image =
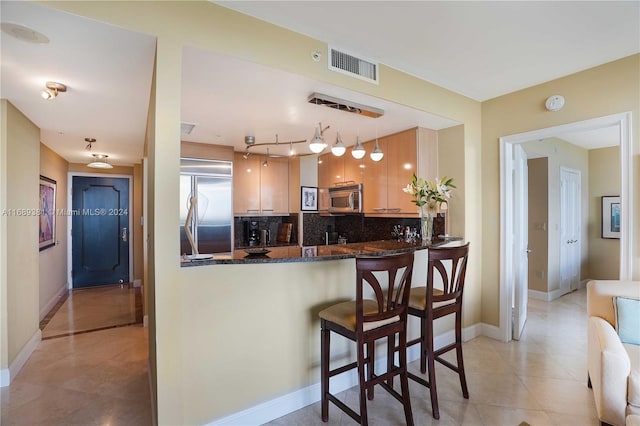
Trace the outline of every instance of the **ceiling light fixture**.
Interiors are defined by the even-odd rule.
[[[337,132],[336,142],[334,146],[331,148],[331,152],[336,156],[340,157],[341,156],[346,152],[346,148],[340,136],[339,132]]]
[[[259,143],[255,143],[255,136],[245,136],[245,143],[246,147],[243,156],[247,160],[250,154],[251,154],[249,150],[256,147],[272,146],[276,146],[289,145],[289,155],[293,156],[295,153],[293,146],[295,144],[306,143],[307,139],[295,141],[291,141],[280,143],[278,139],[278,135],[276,133],[275,138],[275,142]]]
[[[269,148],[267,148],[267,154],[263,163],[262,162],[263,167],[269,167],[268,161],[269,153]]]
[[[351,152],[352,156],[356,159],[361,159],[365,156],[366,152],[364,148],[362,146],[360,142],[359,136],[358,135],[356,144],[354,147]]]
[[[67,88],[64,84],[56,82],[46,82],[45,86],[45,90],[41,92],[42,99],[48,100],[53,99],[57,97],[58,93],[66,92]]]
[[[106,169],[112,169],[113,167],[112,165],[107,162],[108,155],[102,154],[93,154],[94,160],[90,163],[87,166],[91,168]]]
[[[376,137],[374,149],[370,154],[370,158],[375,162],[381,161],[384,155],[381,149],[380,148],[378,139]]]
[[[92,147],[92,144],[97,142],[95,138],[84,138],[84,141],[88,143],[87,144],[85,147],[85,148],[87,151],[91,151]]]
[[[321,122],[315,130],[314,139],[309,143],[309,147],[312,152],[318,154],[322,152],[327,146],[327,145],[323,138],[323,133],[331,126],[326,126],[323,130]]]

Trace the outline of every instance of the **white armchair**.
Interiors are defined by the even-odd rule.
[[[640,346],[622,343],[615,329],[615,314],[613,298],[619,296],[640,299],[640,281],[592,281],[587,284],[588,337],[588,366],[589,382],[592,387],[599,419],[603,425],[625,426],[626,417],[632,415],[640,415]]]

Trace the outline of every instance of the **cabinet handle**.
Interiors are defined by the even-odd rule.
[[[247,209],[247,211],[248,213],[253,212],[258,212],[261,210],[257,209]]]
[[[401,210],[401,208],[388,208],[390,209],[385,209],[388,211],[393,213],[400,212]]]
[[[374,208],[371,210],[376,211],[385,211],[386,209],[387,208],[382,208],[378,207],[380,208]]]

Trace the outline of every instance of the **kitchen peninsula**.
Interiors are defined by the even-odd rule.
[[[303,262],[309,262],[327,260],[336,260],[353,258],[360,255],[384,255],[425,249],[440,246],[455,241],[462,241],[460,237],[450,237],[445,239],[435,239],[429,243],[423,243],[420,239],[411,241],[399,240],[385,240],[357,243],[313,246],[309,247],[287,246],[262,248],[253,248],[245,250],[235,250],[232,255],[215,255],[212,259],[198,260],[183,260],[180,265],[184,267],[218,264],[245,264]]]

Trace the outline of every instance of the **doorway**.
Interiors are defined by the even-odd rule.
[[[501,221],[500,252],[500,333],[503,341],[512,340],[514,319],[514,300],[528,290],[517,285],[515,277],[517,270],[516,253],[512,250],[517,239],[514,217],[517,212],[515,206],[521,201],[515,197],[513,172],[516,161],[514,155],[515,147],[525,142],[548,138],[562,133],[593,130],[606,127],[615,126],[620,136],[620,164],[621,186],[621,222],[624,229],[621,233],[620,246],[620,279],[630,279],[632,275],[633,243],[632,234],[633,202],[633,164],[631,136],[631,112],[613,115],[504,137],[500,138],[500,215]]]
[[[132,242],[130,237],[131,183],[131,176],[101,175],[86,175],[76,174],[71,176],[69,191],[71,242],[68,254],[69,274],[69,281],[73,289],[115,284],[129,283],[132,272]]]

